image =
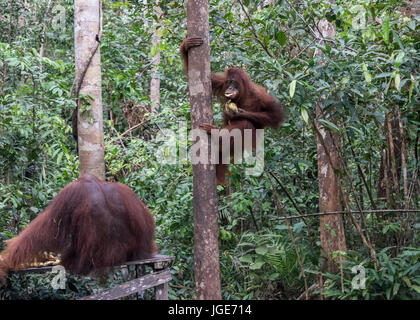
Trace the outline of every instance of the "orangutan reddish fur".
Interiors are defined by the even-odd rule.
[[[211,73],[212,93],[219,98],[223,106],[229,99],[225,97],[225,93],[228,87],[228,79],[232,79],[237,82],[239,94],[236,98],[230,100],[236,104],[239,112],[235,113],[223,108],[223,113],[224,125],[222,129],[226,129],[230,131],[236,128],[240,130],[243,135],[245,129],[251,129],[253,137],[253,148],[255,151],[255,143],[256,129],[262,129],[266,127],[277,129],[284,119],[284,113],[281,104],[263,88],[250,80],[245,71],[240,68],[230,68],[225,70],[224,74],[219,74]],[[189,38],[185,38],[180,47],[180,51],[184,66],[184,71],[188,76],[188,50],[193,47],[200,45],[199,38],[192,38],[193,41],[188,42]],[[225,184],[225,178],[227,165],[219,162],[216,166],[216,172],[217,184]],[[209,134],[211,129],[216,127],[207,124],[203,127]],[[233,139],[231,139],[231,154],[233,151]],[[219,151],[223,147],[219,144]],[[241,147],[244,148],[243,142]]]
[[[43,252],[61,253],[61,263],[67,271],[77,274],[85,275],[92,272],[99,275],[104,275],[110,267],[132,260],[149,258],[157,252],[157,248],[154,242],[154,220],[148,209],[130,188],[123,184],[114,182],[104,182],[91,175],[84,175],[76,181],[69,184],[59,192],[48,207],[17,236],[7,241],[6,249],[1,253],[0,264],[0,282],[4,283],[9,270],[15,270],[23,268],[35,260],[42,261]]]

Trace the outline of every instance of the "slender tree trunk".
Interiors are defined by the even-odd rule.
[[[159,67],[161,58],[160,49],[159,23],[155,21],[155,26],[154,33],[152,41],[152,46],[156,51],[154,56],[152,57],[153,61],[152,73],[151,77],[150,90],[151,108],[151,112],[157,112],[160,102],[160,80]],[[159,0],[156,0],[154,10],[159,19],[161,15],[159,4]]]
[[[20,37],[22,40],[24,38],[25,26],[26,25],[25,12],[28,6],[26,2],[27,1],[19,1],[14,4],[20,7],[17,24],[18,28],[17,29],[17,34],[21,36]],[[25,77],[24,73],[21,73],[20,84],[21,88],[25,82]],[[20,46],[22,50],[24,56],[26,53],[26,46],[24,46],[22,42],[20,42]]]
[[[39,52],[39,54],[41,57],[45,57],[46,41],[46,31],[47,21],[49,18],[49,12],[51,5],[52,0],[48,0],[45,14],[47,18],[47,19],[43,21],[42,27],[41,38],[41,44]],[[41,73],[42,71],[42,63],[41,65]]]
[[[328,158],[327,151],[335,168],[339,168],[338,153],[334,146],[334,135],[322,128],[318,121],[317,126],[320,133],[324,140],[325,146],[328,150],[326,151],[318,136],[317,139],[318,169],[319,204],[320,212],[342,211],[340,192],[339,179],[334,172],[334,168],[332,167]],[[344,230],[343,219],[342,215],[326,215],[320,217],[320,237],[322,252],[322,271],[335,272],[337,271],[336,265],[332,258],[333,252],[338,251],[347,252]],[[317,120],[326,116],[322,114],[323,106],[320,102],[317,106]]]
[[[12,1],[10,0],[8,2],[8,14],[9,12],[8,23],[7,42],[9,44],[11,43],[12,23]],[[3,64],[2,81],[0,93],[3,94],[4,94],[4,86],[6,82],[7,78],[8,70],[8,65],[6,61],[4,61]],[[6,18],[3,19],[6,20]]]
[[[218,216],[216,187],[215,166],[211,164],[205,164],[193,164],[194,217],[194,253],[195,271],[196,299],[207,300],[221,299],[221,290],[219,264],[218,235]],[[191,109],[192,128],[197,129],[203,123],[213,123],[212,107],[210,61],[209,27],[208,14],[208,0],[189,0],[187,5],[188,37],[201,37],[204,41],[203,45],[191,49],[188,56],[189,62],[188,74]],[[210,151],[206,156],[208,163],[210,163]]]
[[[102,29],[101,25],[102,21],[101,1],[97,0],[75,0],[75,11],[74,16],[75,38],[76,80],[76,96],[78,103],[78,117],[77,126],[78,130],[79,168],[80,175],[88,173],[92,174],[103,180],[105,179],[104,151],[103,124],[102,99],[101,92],[101,68],[99,44]]]
[[[340,169],[338,150],[339,142],[337,136],[331,132],[325,130],[318,120],[315,122],[322,139],[317,135],[318,174],[319,198],[319,202],[320,212],[338,211],[342,210],[340,192],[340,184],[339,177],[335,174],[334,169]],[[332,258],[334,251],[347,251],[344,229],[343,219],[342,215],[327,215],[320,217],[320,236],[322,252],[322,258],[321,267],[323,271],[334,272],[338,271],[336,264]],[[334,38],[335,34],[335,29],[333,25],[326,20],[319,21],[318,27],[324,37]],[[316,108],[316,119],[326,119],[330,113],[324,114],[324,107],[320,101]]]

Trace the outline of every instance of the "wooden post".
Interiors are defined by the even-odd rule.
[[[205,157],[209,161],[205,164],[201,163],[193,164],[194,220],[194,253],[196,298],[208,300],[221,299],[218,240],[218,218],[215,167],[210,161],[210,149]],[[188,72],[191,112],[192,129],[198,129],[202,123],[213,123],[210,60],[209,26],[208,15],[208,0],[189,0],[187,6],[187,29],[188,37],[199,37],[203,39],[203,45],[190,49],[188,56]],[[208,140],[199,142],[209,145]],[[200,137],[207,137],[207,135],[200,135]]]
[[[168,295],[168,282],[166,282],[162,284],[155,287],[155,300],[169,300]]]

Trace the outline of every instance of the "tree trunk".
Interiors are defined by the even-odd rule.
[[[152,46],[156,51],[154,56],[152,57],[153,61],[152,73],[151,77],[150,90],[151,108],[151,112],[157,112],[160,102],[160,80],[159,67],[161,58],[160,55],[160,42],[159,27],[159,23],[155,21],[155,25],[154,34],[152,40]],[[154,10],[159,19],[161,15],[161,11],[158,5],[160,0],[156,0]]]
[[[47,19],[43,21],[41,35],[42,33],[41,40],[41,44],[39,52],[40,57],[45,57],[46,41],[46,33],[47,21],[49,21],[49,12],[51,5],[52,0],[48,0],[46,9],[45,14],[47,18]],[[42,73],[42,63],[40,66],[41,71]]]
[[[210,149],[207,155],[201,155],[208,160],[207,164],[199,163],[193,165],[194,217],[194,253],[195,271],[196,299],[207,300],[221,299],[221,290],[219,264],[218,235],[218,216],[216,187],[215,166],[210,164]],[[188,73],[191,111],[192,129],[197,129],[203,123],[213,123],[211,88],[210,55],[208,9],[208,1],[189,0],[187,5],[188,37],[201,37],[204,41],[203,45],[190,49],[188,56]],[[201,140],[197,143],[210,144]]]
[[[398,116],[392,119],[393,113],[385,114],[384,132],[387,143],[387,147],[381,155],[381,163],[379,171],[379,176],[377,197],[382,201],[386,201],[390,207],[397,209],[400,207],[399,201],[400,197],[399,186],[399,179],[401,172],[401,150],[402,138],[400,128],[400,121]]]
[[[103,180],[105,179],[104,148],[103,125],[102,100],[101,91],[101,68],[99,44],[102,31],[102,17],[101,2],[97,0],[75,0],[74,24],[75,32],[76,96],[78,107],[77,119],[79,162],[79,173],[82,175],[87,173],[92,174]]]
[[[320,212],[342,211],[340,192],[340,182],[334,170],[340,168],[338,150],[339,143],[337,137],[330,131],[326,131],[322,126],[318,120],[327,118],[328,114],[323,113],[324,106],[319,102],[316,107],[316,126],[321,136],[317,135],[318,174],[319,198],[319,202]],[[321,264],[321,270],[334,273],[338,271],[336,264],[333,260],[332,256],[335,251],[347,251],[344,231],[343,218],[341,214],[335,215],[325,215],[320,217],[320,236],[322,252],[321,255],[322,259]],[[335,35],[335,29],[333,25],[326,20],[319,21],[318,27],[321,32],[323,37],[328,37],[333,38]],[[328,121],[333,121],[330,117]]]

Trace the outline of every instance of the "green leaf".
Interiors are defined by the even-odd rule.
[[[287,39],[286,35],[283,31],[279,31],[277,34],[277,35],[276,39],[278,43],[282,46],[285,46],[286,44]]]
[[[400,283],[395,283],[393,289],[393,296],[394,296],[398,293],[400,285]]]
[[[296,84],[297,80],[293,80],[290,84],[289,91],[290,97],[293,98],[295,92],[296,86]]]
[[[413,93],[414,86],[416,81],[415,80],[412,74],[410,75],[411,79],[411,84],[409,88],[409,103],[411,103],[412,91]]]
[[[301,113],[302,117],[306,124],[310,123],[308,122],[309,120],[309,116],[307,110],[303,107],[301,107]]]
[[[60,152],[58,155],[56,163],[58,164],[56,165],[60,165],[62,158],[64,154],[63,152]]]
[[[390,287],[386,289],[386,297],[389,301],[391,294],[391,289],[393,288]]]
[[[413,289],[418,293],[420,293],[420,286],[416,285],[411,285],[412,290]]]
[[[395,78],[394,80],[395,84],[395,88],[398,90],[396,91],[400,91],[400,81],[401,81],[399,72],[397,70],[395,73]]]
[[[256,270],[261,269],[261,268],[264,264],[264,261],[258,261],[256,262],[252,264],[251,264],[249,268],[252,270]]]
[[[405,55],[406,54],[402,51],[400,51],[395,60],[394,64],[395,68],[397,68],[403,63],[403,59]]]
[[[414,20],[412,20],[408,22],[407,25],[411,30],[415,31],[416,27],[416,21]]]
[[[327,126],[328,128],[334,131],[340,131],[340,128],[338,127],[333,123],[329,121],[323,119],[319,119],[321,120],[317,120]]]
[[[252,256],[250,254],[246,254],[246,255],[240,257],[239,260],[239,261],[247,263],[250,263],[250,265],[253,261]]]
[[[336,258],[338,255],[345,256],[347,255],[346,252],[338,250],[336,251],[334,251],[332,257],[333,260],[336,259]]]
[[[38,208],[34,207],[31,207],[29,208],[32,212],[37,213],[40,211]]]
[[[261,255],[265,255],[268,251],[268,248],[265,246],[259,246],[261,247],[257,247],[255,250],[256,253]]]
[[[367,83],[370,84],[372,80],[372,77],[367,68],[366,64],[364,62],[362,65],[362,68],[364,72],[364,76]]]
[[[383,39],[386,45],[387,44],[389,43],[389,39],[390,25],[389,16],[385,16],[382,22],[382,31]]]
[[[409,278],[405,276],[403,277],[402,278],[402,279],[405,283],[407,286],[411,288],[412,286]]]
[[[159,52],[159,48],[158,45],[154,44],[156,45],[152,45],[150,49],[150,57],[152,58]]]

